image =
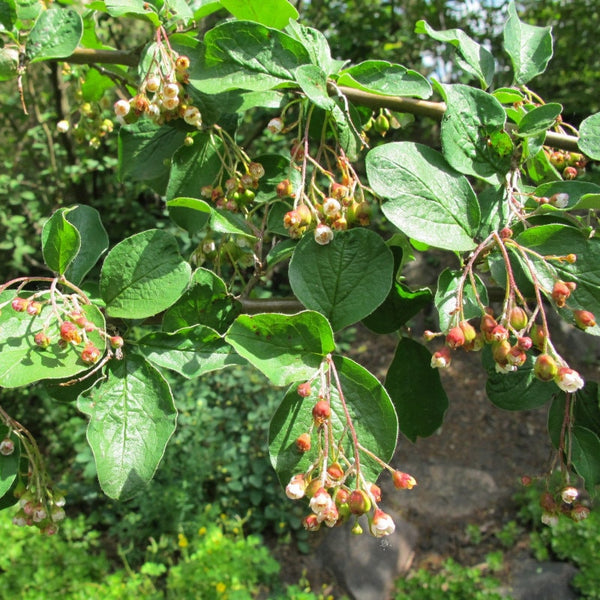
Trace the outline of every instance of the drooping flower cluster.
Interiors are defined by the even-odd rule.
[[[364,452],[392,474],[394,486],[398,489],[412,489],[416,484],[416,480],[410,474],[395,470],[361,446],[348,412],[345,408],[344,392],[338,389],[339,381],[335,373],[333,377],[335,392],[331,394],[333,363],[328,357],[321,366],[319,391],[315,395],[310,382],[299,384],[297,394],[307,402],[312,402],[312,423],[308,431],[301,433],[296,440],[296,452],[304,454],[315,450],[310,466],[303,471],[292,476],[285,489],[287,497],[294,500],[306,498],[311,512],[303,518],[302,525],[309,531],[317,531],[324,523],[328,528],[351,521],[353,533],[360,534],[363,530],[358,518],[363,515],[367,517],[369,532],[377,538],[393,534],[395,527],[393,519],[378,506],[382,495],[380,487],[374,482],[365,480],[361,466],[361,456]],[[344,431],[337,439],[334,434],[332,422],[332,395],[342,405],[338,408],[346,420]]]

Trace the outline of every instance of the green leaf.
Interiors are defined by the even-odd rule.
[[[356,161],[364,144],[364,140],[360,136],[359,131],[361,128],[359,115],[352,105],[346,102],[344,97],[336,97],[333,99],[335,104],[331,113],[335,126],[334,134],[337,138],[349,161]],[[358,123],[358,126],[354,123]]]
[[[125,239],[114,247],[107,256],[102,267],[100,282],[100,293],[106,304],[107,314],[113,317],[136,319],[145,318],[166,309],[179,299],[188,286],[191,271],[189,265],[179,254],[176,238],[166,232],[154,229],[145,231]]]
[[[515,133],[520,136],[534,136],[546,132],[549,128],[553,126],[556,120],[562,111],[562,105],[557,103],[549,103],[544,105],[534,108],[523,116],[519,124],[518,131]]]
[[[16,18],[16,9],[14,0],[0,0],[0,24],[7,31],[12,31]]]
[[[283,83],[291,84],[295,80],[294,73],[298,66],[310,63],[310,57],[304,46],[298,41],[278,30],[248,21],[230,21],[221,24],[206,33],[204,55],[200,60],[193,61],[190,70],[190,85],[205,93],[214,94],[233,89],[242,89],[258,91],[269,90]]]
[[[172,332],[188,326],[199,324],[205,325],[222,333],[228,328],[241,311],[241,304],[228,295],[225,283],[213,272],[199,267],[193,274],[190,287],[180,299],[165,312],[162,325],[163,330]]]
[[[291,239],[286,239],[273,246],[267,255],[266,259],[267,267],[270,269],[280,262],[282,262],[291,258],[297,244],[297,240]]]
[[[462,60],[460,65],[462,69],[479,79],[482,88],[485,89],[491,85],[495,69],[495,62],[492,54],[485,48],[473,40],[460,29],[453,29],[438,31],[431,28],[424,19],[416,22],[415,33],[420,34],[425,34],[437,41],[449,43],[456,47]]]
[[[491,93],[501,104],[505,104],[510,105],[521,102],[525,101],[525,97],[519,90],[512,88],[498,88]]]
[[[439,316],[440,331],[446,331],[455,324],[457,317],[457,292],[462,276],[462,271],[447,269],[442,270],[439,276],[434,300]],[[489,301],[486,287],[479,277],[475,274],[476,291],[471,285],[470,281],[466,280],[463,290],[463,313],[466,320],[482,316],[482,307],[477,301],[477,295],[483,305],[487,306]]]
[[[64,275],[67,268],[79,251],[81,243],[80,233],[67,219],[65,214],[69,212],[69,208],[61,208],[55,212],[45,224],[42,231],[42,249],[44,260],[49,268],[60,275]]]
[[[310,378],[319,367],[324,357],[335,349],[331,327],[325,318],[316,312],[304,311],[294,315],[287,315],[275,313],[252,315],[241,315],[234,321],[226,335],[226,341],[244,358],[269,378],[274,385],[281,386]]]
[[[210,133],[199,132],[193,136],[194,144],[190,146],[182,146],[174,152],[166,196],[167,201],[179,197],[200,198],[202,186],[212,186],[215,182],[215,176],[219,171],[221,164],[220,151],[222,151],[222,144],[213,139]],[[173,214],[170,216],[178,223],[187,223],[187,219],[194,216],[185,210],[181,219],[175,218]],[[189,227],[184,227],[189,231]],[[196,226],[193,231],[197,231]]]
[[[295,20],[299,17],[298,12],[295,7],[286,0],[220,0],[221,5],[239,20],[244,20],[253,21],[277,29],[282,29],[288,25],[290,19]]]
[[[148,119],[141,119],[137,123],[121,127],[119,134],[118,148],[119,158],[119,176],[121,180],[130,179],[136,181],[151,181],[168,175],[170,168],[170,160],[177,149],[182,146],[187,132],[175,128],[169,125],[158,126]]]
[[[361,444],[384,461],[390,461],[397,443],[398,421],[391,401],[386,391],[373,375],[350,359],[337,356],[333,359],[337,370],[347,407]],[[302,453],[297,450],[295,441],[299,435],[310,430],[313,422],[311,411],[316,400],[316,392],[309,398],[300,398],[294,385],[287,392],[271,421],[269,431],[269,451],[272,464],[282,485],[286,485],[292,476],[306,471],[315,457],[310,453]],[[344,432],[343,445],[346,456],[354,456],[349,436],[346,430],[346,419],[337,389],[331,388],[331,419],[334,438],[339,439]],[[368,481],[375,482],[382,469],[380,465],[368,456],[361,453],[360,457],[363,476]]]
[[[511,214],[510,211],[510,196],[505,186],[504,185],[496,187],[487,187],[479,194],[478,199],[481,210],[481,221],[477,236],[479,238],[484,239],[494,231],[499,231],[509,223]]]
[[[426,437],[432,434],[442,425],[445,413],[448,407],[448,399],[442,385],[438,370],[431,368],[431,353],[424,346],[409,338],[402,338],[399,342],[392,362],[388,370],[385,382],[385,386],[395,407],[402,433],[414,443],[418,437]]]
[[[80,15],[72,8],[54,8],[42,12],[36,21],[27,39],[26,54],[31,63],[70,56],[79,44],[83,33],[83,23]]]
[[[302,65],[295,70],[295,77],[301,89],[312,103],[326,110],[331,110],[335,104],[333,99],[329,97],[327,89],[327,77],[324,71],[319,67],[315,65]]]
[[[289,281],[295,295],[308,309],[318,311],[328,318],[334,331],[356,322],[373,312],[385,299],[391,287],[393,275],[393,255],[380,236],[369,230],[360,228],[337,233],[329,244],[320,247],[311,235],[305,236],[297,245],[289,266]]]
[[[328,76],[334,73],[345,64],[343,61],[332,59],[329,45],[325,36],[318,30],[302,25],[296,21],[291,21],[286,28],[286,32],[293,38],[300,42],[304,46],[310,57],[310,62],[315,65],[319,66]]]
[[[14,78],[18,76],[19,54],[15,48],[0,48],[0,81],[6,81]]]
[[[578,145],[581,151],[593,160],[600,160],[600,113],[596,113],[583,120],[580,127]]]
[[[94,68],[90,68],[88,71],[84,81],[82,82],[81,87],[82,99],[87,102],[99,102],[107,90],[114,88],[114,80],[107,76],[102,74]]]
[[[146,0],[105,0],[107,13],[114,17],[120,17],[126,15],[144,19],[150,21],[156,28],[162,24],[156,10],[158,5],[155,2]]]
[[[197,21],[209,15],[222,9],[220,1],[206,0],[197,0],[194,4],[195,9],[194,12],[194,19]]]
[[[548,412],[547,427],[550,439],[551,442],[554,448],[558,448],[560,444],[560,440],[565,412],[565,405],[566,397],[563,391],[554,395]]]
[[[219,233],[242,236],[252,241],[256,240],[255,236],[250,233],[248,226],[242,217],[229,211],[216,209],[210,206],[207,202],[194,198],[176,198],[167,202],[171,218],[178,224],[192,233],[196,233],[202,230],[207,222],[210,224],[210,229]]]
[[[86,398],[81,397],[78,401],[78,409],[90,417],[87,432],[87,438],[95,458],[98,476],[103,491],[111,498],[125,500],[139,493],[153,477],[169,440],[175,429],[176,411],[169,385],[159,372],[144,359],[135,355],[128,355],[124,360],[110,362],[106,380],[100,385],[92,389]]]
[[[301,176],[300,172],[295,169],[291,169],[290,162],[290,157],[277,154],[264,154],[256,157],[255,161],[261,164],[265,170],[265,174],[259,181],[254,202],[268,202],[279,201],[276,189],[278,183],[285,179],[289,179],[294,189],[300,188]]]
[[[20,443],[16,436],[12,435],[4,424],[0,424],[0,440],[5,440],[8,436],[14,442],[14,450],[12,454],[8,455],[0,454],[0,500],[11,490],[19,472],[20,450]]]
[[[220,370],[228,366],[245,364],[244,360],[232,351],[231,346],[221,337],[217,331],[203,325],[196,325],[181,329],[173,333],[155,332],[148,334],[139,340],[139,350],[148,360],[159,367],[170,369],[189,379],[197,377],[210,372]]]
[[[423,76],[415,71],[407,69],[400,65],[378,60],[369,60],[341,71],[337,82],[338,86],[345,86],[376,94],[391,96],[407,96],[425,99],[430,97],[432,93],[431,85]]]
[[[591,495],[594,491],[596,485],[600,483],[600,438],[592,431],[584,427],[574,426],[569,437],[570,443],[567,451],[572,461],[573,466],[577,472],[585,481],[585,487]]]
[[[390,200],[382,205],[383,214],[407,236],[435,247],[458,251],[472,250],[476,245],[474,239],[480,221],[480,212],[476,197],[467,179],[453,170],[439,153],[424,145],[407,142],[398,142],[378,146],[369,152],[366,159],[367,174],[370,185],[377,194]]]
[[[450,165],[462,173],[480,178],[492,184],[500,183],[511,167],[511,157],[493,145],[491,135],[502,132],[506,119],[506,114],[500,103],[491,95],[483,91],[460,84],[443,86],[447,107],[442,120],[441,137],[444,156]]]
[[[384,334],[391,333],[398,330],[414,316],[431,303],[433,297],[431,291],[427,288],[420,289],[415,291],[410,290],[405,284],[395,282],[386,299],[375,311],[363,319],[363,324],[372,331],[379,334]]]
[[[576,392],[575,400],[573,406],[573,415],[575,423],[592,431],[596,434],[600,436],[600,404],[599,387],[597,382],[587,381],[584,387]]]
[[[524,365],[515,372],[507,373],[497,373],[490,346],[485,346],[482,352],[482,362],[488,373],[488,379],[486,385],[486,392],[489,399],[495,406],[505,410],[527,410],[537,408],[548,402],[559,390],[553,382],[544,382],[536,378],[533,370],[534,360],[530,353]]]
[[[94,266],[107,249],[109,244],[108,236],[102,224],[100,215],[96,209],[83,205],[79,205],[68,210],[65,214],[66,220],[75,227],[82,242],[75,257],[69,264],[66,270],[65,275],[68,280],[77,285],[82,281],[87,274]]]
[[[40,13],[43,9],[44,5],[38,0],[16,0],[15,5],[17,18],[20,20],[29,20],[36,19]]]
[[[89,365],[82,362],[80,356],[83,344],[76,346],[72,344],[63,347],[58,343],[60,338],[59,323],[55,316],[47,293],[37,299],[44,304],[40,314],[34,317],[25,312],[17,312],[5,307],[0,315],[0,328],[2,335],[0,342],[0,386],[8,388],[20,387],[44,379],[59,379],[72,377],[88,369]],[[105,322],[101,312],[94,305],[83,305],[81,309],[87,320],[91,321],[98,329],[105,330]],[[96,330],[86,334],[88,338],[103,354],[106,347],[105,339]],[[34,336],[43,330],[50,339],[52,344],[45,350],[35,345]],[[0,297],[1,302],[10,301],[14,296],[14,292],[6,291]],[[63,308],[59,297],[56,301],[59,311]]]
[[[547,65],[553,53],[551,27],[538,27],[521,22],[517,14],[515,4],[511,1],[508,8],[509,17],[504,27],[504,47],[511,60],[514,73],[514,84],[523,85],[546,70]]]

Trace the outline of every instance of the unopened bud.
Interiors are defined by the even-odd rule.
[[[534,365],[534,373],[537,378],[543,381],[550,381],[555,378],[558,372],[558,367],[554,358],[547,354],[542,354],[538,356]]]
[[[596,323],[594,314],[589,311],[583,310],[574,310],[573,313],[576,325],[581,329],[585,329],[589,327],[595,327]]]

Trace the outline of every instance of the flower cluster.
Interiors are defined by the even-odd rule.
[[[336,440],[332,423],[331,373],[336,368],[327,358],[320,370],[321,382],[319,392],[315,394],[310,382],[299,384],[297,394],[307,402],[314,402],[311,409],[312,423],[308,431],[301,433],[296,440],[296,452],[304,454],[316,450],[314,458],[305,470],[292,476],[285,489],[287,497],[294,500],[306,498],[311,512],[303,518],[302,525],[309,531],[317,531],[323,523],[329,528],[349,521],[353,522],[352,532],[358,534],[364,532],[357,518],[366,514],[369,531],[376,538],[394,533],[395,525],[391,517],[378,507],[382,494],[380,487],[375,482],[366,480],[361,467],[361,452],[366,454],[391,473],[394,485],[398,489],[412,489],[416,484],[415,478],[407,473],[395,470],[361,446],[348,412],[344,407],[345,403],[343,393],[339,388],[339,381],[334,371],[336,402],[340,402],[346,421],[344,432]],[[354,451],[348,455],[349,449]]]
[[[540,498],[540,505],[543,511],[541,519],[543,523],[549,526],[557,525],[560,514],[564,515],[577,522],[584,520],[588,517],[590,512],[589,508],[579,502],[579,490],[573,486],[567,485],[553,493],[548,490],[542,494]]]
[[[555,150],[547,148],[544,148],[545,153],[551,165],[557,169],[562,175],[563,179],[568,180],[574,179],[584,173],[587,162],[586,157],[579,153],[560,150]]]
[[[184,55],[177,55],[169,45],[166,36],[164,42],[159,40],[155,47],[155,51],[149,71],[139,88],[136,95],[128,99],[120,99],[114,105],[114,111],[118,121],[122,124],[135,122],[140,116],[145,115],[157,124],[161,124],[179,118],[183,119],[187,124],[198,129],[202,128],[202,117],[199,109],[194,105],[190,96],[186,94],[185,87],[189,80],[190,59]]]
[[[18,510],[12,520],[13,524],[21,527],[26,526],[33,526],[38,528],[40,532],[49,535],[53,535],[57,533],[59,527],[59,523],[64,520],[66,515],[64,510],[65,500],[64,495],[55,493],[48,488],[42,488],[37,490],[33,485],[26,489],[22,486],[21,489],[15,490],[15,496],[19,498],[18,503]]]

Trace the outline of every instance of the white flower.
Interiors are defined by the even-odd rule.
[[[163,101],[163,106],[168,110],[174,110],[179,104],[179,98],[176,96],[172,97],[166,97]]]
[[[563,209],[567,207],[569,203],[569,194],[565,193],[557,193],[552,196],[550,200],[553,206],[560,209]]]
[[[175,83],[168,83],[163,88],[163,93],[164,97],[168,99],[172,99],[176,98],[179,94],[179,86]]]
[[[316,226],[314,236],[316,242],[321,245],[325,245],[329,244],[332,240],[334,236],[333,232],[329,226],[325,224],[321,223]]]
[[[432,356],[431,361],[431,368],[446,368],[450,365],[451,361],[451,354],[449,349],[445,345],[440,351],[436,351]]]
[[[326,216],[332,217],[339,213],[341,206],[338,200],[334,198],[329,197],[324,200],[323,205],[323,211]]]
[[[158,76],[154,75],[147,78],[146,83],[146,90],[152,93],[156,92],[159,89],[161,82],[160,78]]]
[[[541,518],[541,522],[546,525],[552,527],[556,526],[558,524],[559,520],[558,515],[549,513],[543,513]]]
[[[183,117],[186,123],[193,126],[197,126],[201,125],[202,121],[200,112],[198,108],[194,106],[189,106],[185,111]]]
[[[562,490],[561,495],[562,501],[567,504],[571,504],[577,499],[579,494],[577,489],[573,487],[567,487]]]
[[[373,536],[378,537],[383,537],[394,533],[395,529],[395,525],[393,519],[386,513],[377,508],[374,514],[373,519],[370,525],[370,530]]]
[[[69,122],[67,120],[63,119],[58,122],[56,128],[57,126],[57,131],[60,133],[65,133],[69,130],[70,126]]]
[[[506,374],[517,370],[517,368],[518,368],[516,364],[507,363],[506,365],[502,365],[496,362],[495,364],[495,368],[496,372],[502,374]]]
[[[580,389],[584,386],[584,381],[578,372],[567,367],[561,367],[558,371],[555,381],[560,389],[568,393],[573,393]]]
[[[295,500],[304,497],[305,493],[306,486],[303,475],[299,474],[292,477],[285,489],[286,494],[288,498]]]
[[[160,107],[157,103],[154,102],[149,104],[148,109],[148,114],[151,119],[157,119],[159,118],[161,114]]]
[[[267,126],[267,129],[272,133],[276,134],[281,132],[283,128],[284,125],[282,119],[278,118],[274,118],[269,121],[269,122]]]
[[[332,502],[328,509],[316,514],[318,522],[325,522],[326,526],[331,527],[335,526],[339,518],[339,512],[334,502]]]
[[[130,111],[131,107],[129,101],[122,99],[115,102],[114,107],[114,111],[116,116],[121,118],[126,116]]]
[[[319,488],[308,504],[314,513],[318,515],[322,513],[326,513],[331,510],[331,507],[335,505],[329,493],[323,488]]]

